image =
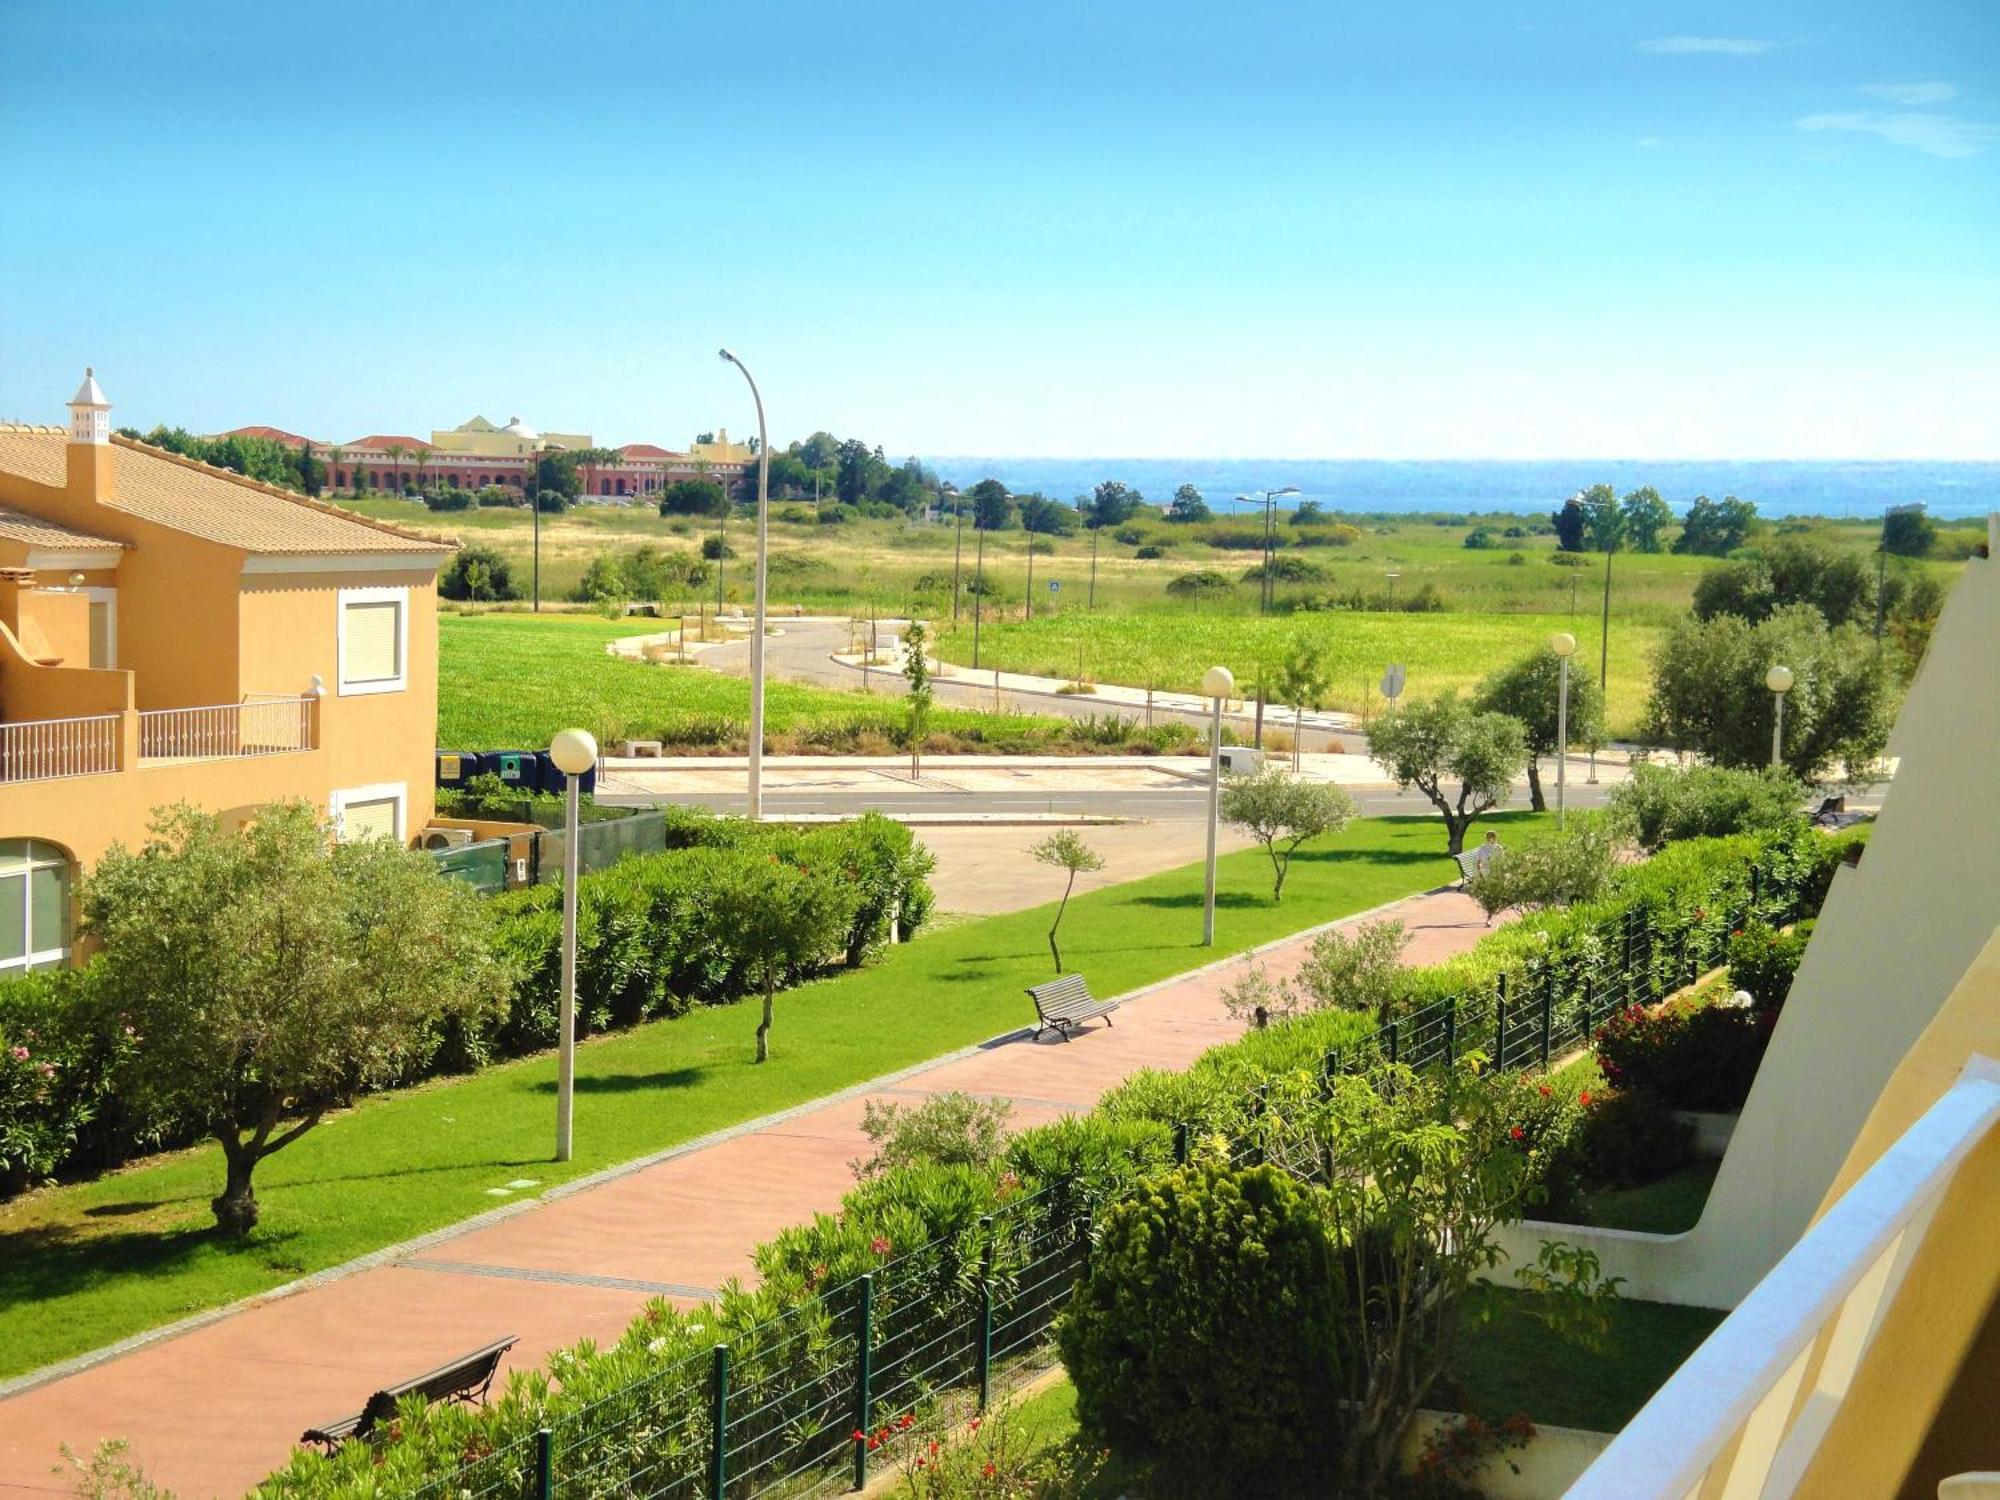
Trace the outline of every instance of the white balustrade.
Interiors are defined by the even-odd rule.
[[[109,714],[0,724],[0,784],[111,773],[118,770],[121,714]]]
[[[143,711],[139,714],[141,760],[186,760],[252,757],[312,749],[312,716],[314,699],[304,696],[258,699],[235,704]]]

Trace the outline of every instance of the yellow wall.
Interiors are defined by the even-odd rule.
[[[332,792],[398,782],[406,786],[405,832],[414,836],[434,811],[437,633],[435,574],[431,565],[346,572],[245,572],[259,559],[97,502],[93,491],[116,485],[117,448],[68,444],[63,489],[0,472],[0,503],[127,546],[116,568],[86,572],[87,584],[115,587],[117,671],[73,670],[67,659],[88,663],[88,617],[83,596],[27,594],[21,610],[42,620],[40,598],[56,597],[41,631],[66,659],[61,669],[36,668],[11,634],[0,640],[0,719],[21,720],[119,711],[235,704],[252,695],[304,695],[317,674],[324,682],[315,750],[254,758],[140,765],[135,719],[122,726],[122,772],[0,785],[0,838],[37,837],[63,846],[87,866],[114,842],[139,843],[155,808],[183,799],[215,812],[241,812],[277,798],[304,798],[326,813]],[[407,687],[402,691],[342,697],[338,685],[339,590],[367,586],[408,587]],[[74,601],[76,620],[62,617],[63,601]]]

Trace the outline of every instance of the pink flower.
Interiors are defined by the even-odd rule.
[[[1513,1126],[1509,1132],[1510,1138],[1517,1141],[1523,1139],[1524,1135],[1524,1130],[1518,1126]]]
[[[885,1237],[877,1236],[871,1242],[871,1251],[878,1256],[889,1254],[893,1247],[891,1241]]]
[[[51,1063],[45,1061],[38,1065],[38,1069],[43,1078],[52,1077],[56,1071],[55,1066]]]
[[[31,1055],[29,1049],[20,1045],[16,1045],[11,1048],[11,1054],[15,1061],[28,1061]]]

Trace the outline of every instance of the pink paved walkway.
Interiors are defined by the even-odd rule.
[[[508,1332],[520,1335],[506,1368],[529,1368],[580,1337],[614,1340],[650,1296],[693,1302],[731,1276],[748,1276],[750,1247],[818,1211],[833,1210],[853,1180],[847,1164],[867,1150],[859,1125],[866,1099],[858,1096],[829,1103],[450,1237],[380,1265],[271,1300],[0,1402],[0,1494],[69,1494],[67,1481],[53,1472],[61,1442],[86,1453],[102,1438],[123,1437],[152,1476],[182,1497],[239,1495],[280,1464],[304,1427],[357,1408],[368,1391],[428,1368]],[[1090,1107],[1103,1091],[1141,1067],[1177,1068],[1241,1030],[1224,1011],[1219,994],[1243,969],[1243,960],[1155,988],[1119,1012],[1114,1029],[1093,1028],[1069,1043],[1011,1038],[921,1070],[871,1097],[914,1098],[954,1089],[1008,1097],[1022,1127]],[[1467,948],[1488,930],[1470,899],[1447,891],[1408,899],[1394,910],[1414,933],[1406,961],[1429,964]],[[1294,972],[1310,941],[1301,936],[1274,947],[1258,958],[1273,976]]]

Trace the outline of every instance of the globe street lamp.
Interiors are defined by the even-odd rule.
[[[1795,677],[1791,669],[1783,665],[1773,665],[1766,674],[1765,685],[1772,693],[1775,701],[1771,759],[1770,763],[1773,768],[1782,766],[1782,739],[1785,697],[1794,685]]]
[[[573,1127],[580,801],[581,781],[595,765],[599,751],[594,736],[587,731],[573,728],[558,732],[550,744],[550,759],[566,779],[566,805],[563,888],[562,981],[559,1016],[559,1055],[556,1162],[571,1160]]]
[[[1564,827],[1566,808],[1567,712],[1570,659],[1577,649],[1577,640],[1569,632],[1557,632],[1550,639],[1550,648],[1559,661],[1559,686],[1557,732],[1557,829]]]
[[[1218,665],[1207,670],[1202,677],[1202,691],[1213,699],[1210,741],[1210,780],[1207,822],[1203,946],[1213,946],[1215,931],[1216,871],[1219,812],[1219,787],[1221,770],[1220,745],[1223,704],[1235,694],[1235,681],[1229,668]]]
[[[751,693],[748,774],[748,815],[753,821],[762,818],[761,777],[765,714],[764,660],[767,601],[768,491],[768,445],[764,409],[756,382],[742,362],[727,347],[717,351],[720,359],[737,367],[750,387],[757,412],[758,434],[757,536],[754,593],[754,617],[751,647]]]

